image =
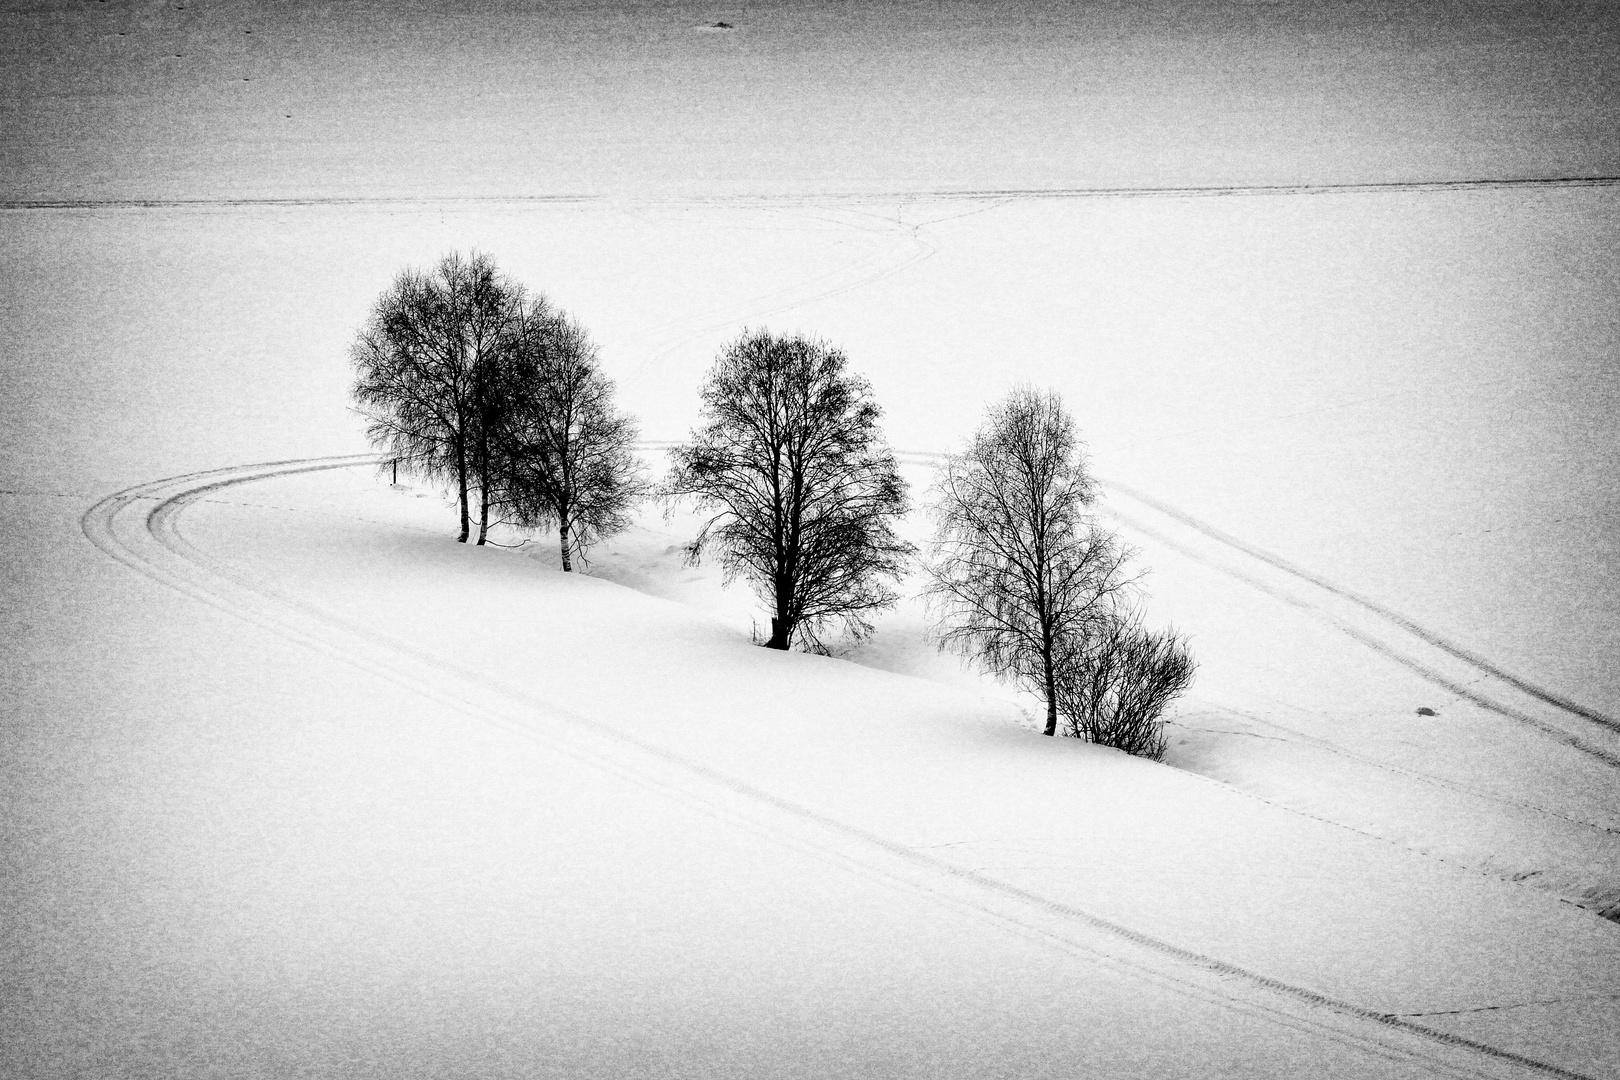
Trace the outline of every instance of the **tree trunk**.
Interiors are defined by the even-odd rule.
[[[476,391],[479,414],[479,423],[476,450],[476,464],[479,476],[480,512],[477,546],[485,545],[488,530],[489,508],[488,487],[490,483],[489,417],[485,395],[487,390],[483,378],[478,378],[476,386]],[[475,366],[479,363],[475,358]]]
[[[767,648],[783,650],[789,649],[794,623],[791,611],[792,591],[790,581],[783,581],[784,575],[779,571],[776,587],[776,613],[771,622],[771,635],[766,644]]]
[[[1057,713],[1055,695],[1055,676],[1053,668],[1051,645],[1049,641],[1044,644],[1043,653],[1045,692],[1047,711],[1047,719],[1044,735],[1055,736],[1057,724]]]
[[[458,478],[460,517],[460,533],[457,542],[466,543],[470,533],[470,520],[468,494],[467,473],[464,449],[458,445]]]
[[[1055,736],[1057,724],[1057,715],[1053,674],[1049,665],[1046,674],[1047,720],[1044,735],[1049,736]]]
[[[559,527],[559,533],[562,568],[564,572],[571,572],[571,565],[569,535],[567,526],[563,525]]]
[[[767,648],[782,650],[788,650],[791,636],[791,626],[788,620],[773,617],[771,621],[771,636],[766,644]]]

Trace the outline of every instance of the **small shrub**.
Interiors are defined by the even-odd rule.
[[[1135,613],[1124,613],[1113,618],[1104,631],[1083,646],[1069,651],[1057,668],[1055,686],[1058,709],[1065,719],[1065,734],[1155,760],[1161,760],[1166,747],[1163,714],[1170,702],[1190,686],[1196,667],[1184,638],[1172,631],[1156,632],[1145,629]]]

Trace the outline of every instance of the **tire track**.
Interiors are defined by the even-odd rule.
[[[1227,542],[1219,532],[1193,529],[1241,554],[1257,560],[1385,620],[1389,626],[1409,636],[1403,642],[1398,634],[1381,636],[1287,590],[1266,582],[1256,575],[1225,564],[1133,516],[1112,508],[1109,512],[1121,524],[1306,613],[1441,688],[1493,714],[1528,727],[1615,770],[1620,770],[1620,752],[1594,744],[1590,738],[1576,735],[1559,724],[1534,714],[1523,701],[1513,702],[1513,694],[1499,686],[1490,695],[1476,688],[1477,681],[1498,678],[1495,665],[1476,666],[1468,657],[1436,645],[1435,636],[1401,616],[1394,615],[1307,572],[1299,572],[1240,541]],[[1467,683],[1441,670],[1432,657],[1423,657],[1424,646],[1434,647],[1477,671],[1480,679]],[[1523,695],[1577,719],[1587,719],[1582,714],[1564,708],[1555,697],[1527,692]],[[1523,681],[1510,677],[1498,680],[1516,691]]]
[[[1105,482],[1108,488],[1152,508],[1215,541],[1351,603],[1387,621],[1479,671],[1569,715],[1591,722],[1612,731],[1620,732],[1620,721],[1504,670],[1483,657],[1448,640],[1383,605],[1247,543],[1134,488],[1115,482]]]
[[[1392,1060],[1417,1061],[1449,1075],[1500,1075],[1500,1067],[1574,1080],[1592,1080],[1572,1070],[1316,992],[1146,934],[1083,909],[935,857],[765,790],[704,764],[430,654],[291,595],[216,560],[188,542],[179,527],[188,506],[226,488],[278,477],[382,463],[378,454],[284,461],[168,477],[112,494],[91,506],[80,519],[83,533],[97,548],[143,575],[230,614],[434,701],[478,722],[491,724],[684,803],[737,827],[890,886],[916,891],[954,907],[979,913],[1011,929],[1179,994]]]
[[[1207,554],[1129,515],[1110,509],[1109,515],[1126,527],[1188,557],[1328,624],[1371,650],[1404,667],[1437,686],[1492,713],[1534,728],[1558,742],[1590,756],[1611,768],[1620,768],[1620,756],[1581,741],[1561,728],[1487,697],[1466,685],[1405,654],[1377,637],[1285,590],[1274,587],[1256,576],[1209,558]]]
[[[1382,637],[1289,590],[1263,580],[1259,573],[1223,563],[1198,544],[1181,541],[1137,516],[1110,507],[1104,511],[1125,526],[1166,545],[1196,561],[1309,614],[1437,686],[1492,713],[1531,728],[1614,769],[1620,770],[1620,750],[1594,744],[1589,735],[1578,735],[1558,723],[1535,714],[1534,709],[1620,735],[1620,721],[1503,669],[1493,662],[1442,637],[1400,613],[1218,529],[1126,484],[1099,479],[1098,483],[1112,495],[1120,495],[1194,533],[1203,542],[1258,563],[1368,615],[1385,629]],[[1467,667],[1469,674],[1496,684],[1489,695],[1440,668],[1447,661]],[[904,451],[895,456],[911,464],[938,465],[947,455],[926,451]]]

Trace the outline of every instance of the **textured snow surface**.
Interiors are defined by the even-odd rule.
[[[1029,9],[994,19],[977,6],[481,7],[453,16],[426,5],[259,13],[253,5],[6,8],[0,360],[0,1073],[9,1076],[1620,1076],[1620,680],[1620,324],[1620,208],[1614,186],[1115,199],[883,196],[894,191],[1618,174],[1610,9],[1270,4]],[[644,431],[649,466],[695,422],[699,381],[719,345],[747,325],[824,334],[872,381],[914,492],[1012,382],[1062,390],[1106,482],[1105,511],[1142,553],[1149,620],[1187,631],[1201,665],[1162,766],[1031,732],[1034,703],[934,652],[912,597],[842,657],[772,654],[751,646],[752,598],[680,558],[695,519],[649,511],[580,575],[561,575],[548,546],[462,548],[443,495],[339,458],[367,450],[348,407],[347,345],[370,303],[401,267],[474,246],[584,320]],[[203,202],[16,209],[84,199]]]

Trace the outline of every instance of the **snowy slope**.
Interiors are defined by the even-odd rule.
[[[85,535],[148,579],[190,594],[191,630],[168,624],[151,648],[206,653],[222,629],[273,673],[296,664],[307,701],[237,701],[225,734],[249,723],[251,752],[147,760],[148,790],[173,784],[162,811],[114,830],[146,850],[100,864],[100,874],[146,865],[145,890],[103,900],[104,915],[141,921],[137,941],[182,919],[203,951],[148,955],[144,985],[130,988],[131,958],[97,949],[100,990],[133,999],[141,1017],[194,1024],[194,1039],[156,1041],[182,1072],[210,1052],[249,1069],[327,1068],[340,1047],[368,1074],[468,1059],[462,1031],[484,1032],[480,1071],[706,1075],[727,1071],[1065,1075],[1079,1060],[1106,1071],[1295,1075],[1321,1054],[1346,1074],[1604,1072],[1615,1067],[1605,1035],[1620,949],[1610,923],[1520,889],[1160,766],[1029,733],[975,696],[821,657],[768,654],[713,618],[597,580],[563,576],[513,552],[463,548],[431,529],[442,508],[377,483],[366,466],[315,473],[244,469],[151,485],[106,501],[84,516]],[[1175,1018],[1175,1037],[1144,1042],[1141,1029],[1023,1018],[1014,1051],[1004,1017],[994,1060],[938,1040],[935,1009],[912,994],[947,992],[982,1025],[986,1000],[1011,992],[1000,960],[980,970],[970,958],[978,947],[1044,956],[1041,973],[1020,972],[1018,995],[1059,995],[1088,1016],[1108,997]],[[322,1018],[314,1041],[291,1045],[266,1023],[248,1055],[220,1048],[222,1001],[177,1000],[179,981],[265,996],[274,1017],[321,1007],[329,980],[350,981],[358,964],[372,973],[422,969],[415,999]],[[779,900],[754,875],[779,863],[819,865],[809,914]],[[637,1006],[625,1045],[595,996],[619,982]],[[21,1047],[48,1046],[54,994],[32,997]],[[779,1032],[766,1037],[734,994],[777,1000]],[[824,971],[811,1009],[780,983]],[[796,952],[782,918],[840,952]],[[907,986],[886,1009],[862,1004],[888,978]],[[53,839],[85,843],[93,809]],[[414,1033],[395,1026],[423,1007],[437,1020]],[[735,1056],[763,1037],[776,1051],[740,1065]],[[893,935],[895,918],[929,936],[927,947]],[[539,994],[545,1009],[513,1014],[514,998]],[[80,917],[72,904],[50,920],[68,931]],[[956,975],[914,968],[928,954]]]

